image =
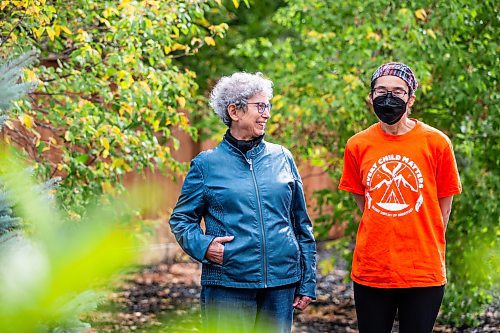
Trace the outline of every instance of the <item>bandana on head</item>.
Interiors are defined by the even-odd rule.
[[[402,63],[395,62],[392,62],[382,65],[376,70],[372,76],[371,81],[371,87],[373,88],[376,79],[382,76],[395,76],[400,78],[407,83],[410,89],[410,95],[412,95],[416,90],[418,86],[418,83],[411,69],[406,65]]]

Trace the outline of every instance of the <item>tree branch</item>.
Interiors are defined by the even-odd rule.
[[[24,19],[27,14],[27,8],[26,8],[23,14],[23,15],[9,32],[5,39],[4,39],[0,45],[0,48],[4,46],[5,43],[10,37],[13,32],[20,24]]]

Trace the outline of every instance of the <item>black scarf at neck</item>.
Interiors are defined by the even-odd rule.
[[[231,134],[229,129],[228,129],[225,134],[224,136],[227,141],[233,146],[238,149],[243,153],[245,154],[250,150],[260,144],[264,137],[264,134],[256,138],[255,138],[248,140],[239,140],[237,139]]]

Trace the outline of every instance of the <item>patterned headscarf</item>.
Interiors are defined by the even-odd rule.
[[[417,90],[418,84],[414,74],[410,68],[406,65],[402,63],[396,62],[391,62],[380,66],[374,73],[371,79],[371,86],[372,90],[376,79],[382,76],[395,76],[400,78],[406,82],[410,90],[410,97]]]

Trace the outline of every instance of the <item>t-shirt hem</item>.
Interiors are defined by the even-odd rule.
[[[424,287],[428,287],[441,286],[446,284],[447,282],[446,278],[442,280],[433,282],[420,282],[398,283],[394,282],[384,283],[377,283],[369,281],[364,281],[355,277],[351,275],[351,279],[355,282],[362,285],[371,287],[380,288],[405,288]]]

